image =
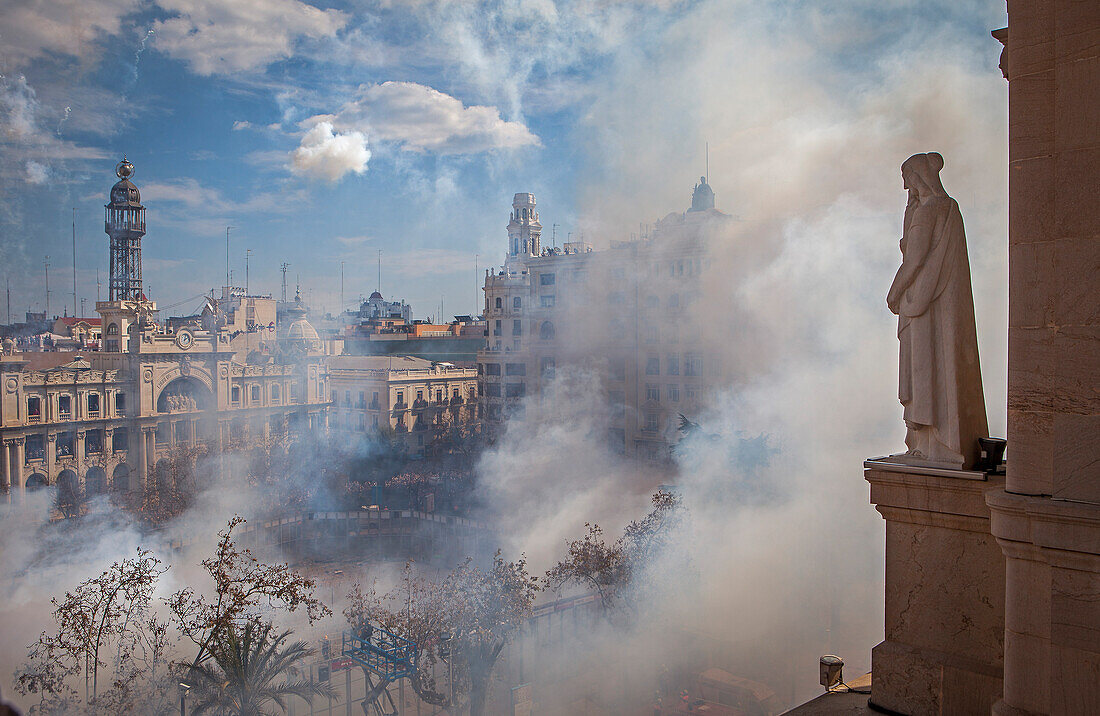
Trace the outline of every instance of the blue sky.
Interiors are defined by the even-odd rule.
[[[71,207],[77,208],[78,295],[95,300],[97,267],[106,286],[107,239],[102,230],[102,206],[123,153],[135,164],[149,218],[144,257],[147,293],[174,314],[194,308],[192,297],[225,282],[225,226],[232,225],[231,265],[235,284],[244,284],[245,252],[251,248],[250,289],[278,294],[282,261],[313,305],[331,311],[338,305],[340,261],[344,262],[346,304],[375,289],[377,251],[382,250],[384,294],[412,301],[417,317],[433,315],[442,295],[449,314],[473,311],[477,280],[474,267],[501,261],[511,194],[523,190],[537,194],[548,239],[556,223],[559,242],[572,231],[601,246],[688,204],[692,184],[703,168],[703,142],[710,141],[712,175],[720,208],[765,227],[819,219],[837,200],[854,196],[878,212],[878,175],[862,167],[872,163],[892,178],[907,139],[960,144],[962,178],[987,176],[998,157],[986,158],[1003,133],[976,142],[1004,114],[1002,81],[996,71],[997,45],[987,33],[1006,22],[999,3],[776,2],[690,1],[617,2],[366,0],[339,3],[287,0],[40,0],[0,6],[0,255],[11,286],[13,315],[44,305],[43,257],[50,254],[51,310],[72,309]],[[996,234],[1002,184],[976,189],[974,219]],[[945,103],[906,116],[904,85]],[[819,196],[805,190],[816,173],[831,187]]]

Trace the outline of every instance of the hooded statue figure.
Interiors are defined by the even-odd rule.
[[[939,153],[915,154],[902,164],[903,185],[909,192],[901,242],[902,262],[887,296],[889,309],[899,317],[898,334],[900,345],[899,398],[904,408],[907,452],[902,457],[907,461],[960,469],[973,466],[979,456],[978,438],[988,435],[987,421],[979,361],[969,263],[962,217],[957,203],[945,192],[938,175],[944,160]]]

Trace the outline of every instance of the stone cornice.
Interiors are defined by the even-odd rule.
[[[1096,554],[1100,541],[1100,505],[1070,502],[1048,498],[1011,494],[1002,489],[990,492],[985,496],[991,513],[991,531],[1001,545],[1006,555],[1061,564],[1076,569],[1100,570],[1100,554]]]

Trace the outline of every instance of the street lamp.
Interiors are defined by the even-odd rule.
[[[187,694],[191,687],[190,685],[184,682],[179,682],[180,694],[180,716],[186,716],[185,699]]]

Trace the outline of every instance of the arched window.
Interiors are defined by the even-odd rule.
[[[94,466],[87,471],[85,478],[85,495],[90,498],[102,494],[106,491],[107,483],[106,473],[102,467]]]
[[[543,321],[540,327],[540,339],[545,340],[553,339],[555,335],[555,330],[551,321]]]
[[[111,490],[117,492],[127,492],[130,488],[130,470],[127,464],[123,463],[115,467],[112,475],[111,486]]]
[[[500,297],[496,297],[495,302],[495,308],[500,309],[502,308],[502,298]]]
[[[108,336],[117,336],[119,333],[119,325],[116,323],[112,323],[108,326],[107,333]]]

